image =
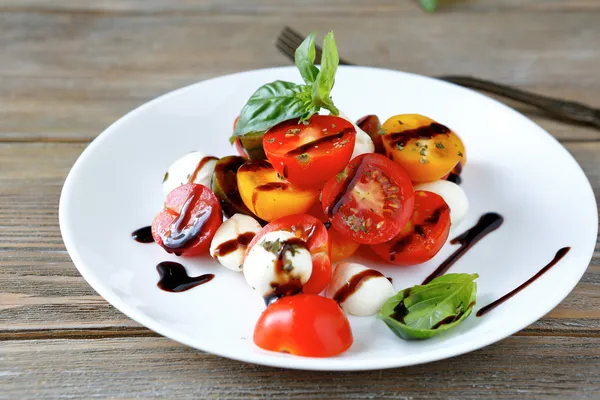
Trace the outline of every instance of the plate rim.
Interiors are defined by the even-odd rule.
[[[219,76],[193,83],[167,92],[136,107],[119,118],[94,138],[78,157],[69,172],[62,187],[59,203],[59,224],[62,238],[66,249],[75,267],[90,286],[109,303],[129,318],[163,336],[197,350],[238,361],[265,366],[292,369],[322,371],[363,371],[404,367],[441,360],[471,352],[490,345],[511,336],[537,321],[556,307],[570,294],[587,270],[593,257],[595,246],[591,249],[587,266],[572,284],[559,296],[555,297],[533,321],[522,325],[496,336],[490,335],[475,345],[467,342],[440,349],[426,351],[412,356],[409,361],[400,363],[393,359],[385,360],[362,360],[360,365],[341,358],[278,357],[278,354],[257,354],[253,356],[240,356],[233,352],[208,350],[204,347],[191,343],[174,329],[140,313],[110,290],[108,286],[101,282],[87,266],[77,248],[76,241],[67,228],[67,218],[70,193],[80,169],[89,155],[108,138],[116,132],[121,124],[157,103],[210,81],[223,80],[242,75],[288,69],[295,69],[295,65],[248,70]],[[552,135],[532,120],[518,111],[497,100],[470,89],[445,81],[419,74],[384,68],[357,66],[339,66],[341,70],[350,69],[399,74],[412,78],[431,80],[439,84],[452,86],[469,92],[494,105],[519,116],[523,121],[530,124],[561,147],[574,163],[585,180],[587,192],[596,208],[595,216],[595,239],[598,235],[598,222],[597,201],[589,179],[577,161],[565,147]],[[338,360],[340,363],[327,363],[322,360]]]

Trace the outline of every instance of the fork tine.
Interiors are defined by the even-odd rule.
[[[293,49],[286,44],[286,43],[279,40],[278,39],[276,43],[275,44],[278,50],[287,57],[291,60],[294,61],[294,49]]]
[[[285,26],[280,33],[277,39],[276,44],[277,48],[286,56],[293,60],[296,48],[304,41],[305,37],[299,33],[288,26]],[[321,58],[322,54],[322,50],[320,46],[316,45],[315,47],[316,53],[315,63],[320,63]],[[340,57],[339,61],[341,65],[354,65],[341,58]]]

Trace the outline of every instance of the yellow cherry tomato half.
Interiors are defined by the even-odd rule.
[[[237,174],[238,189],[243,202],[255,215],[267,222],[288,215],[306,213],[316,201],[319,193],[318,189],[297,189],[279,175],[268,161],[263,160],[249,161],[239,167]]]
[[[447,127],[427,117],[417,114],[401,114],[390,118],[381,126],[385,133],[382,139],[387,157],[403,167],[413,182],[425,182],[438,180],[451,172],[456,165],[460,163],[465,154],[465,148],[457,134]]]

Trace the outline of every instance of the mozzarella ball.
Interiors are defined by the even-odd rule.
[[[414,186],[415,191],[418,190],[433,192],[441,196],[448,205],[450,209],[451,226],[456,226],[463,220],[467,213],[469,208],[469,205],[467,197],[463,189],[458,185],[453,182],[445,180],[436,181],[418,184]]]
[[[368,316],[373,315],[378,312],[386,301],[396,293],[392,284],[384,275],[377,271],[356,263],[345,262],[337,265],[334,271],[332,279],[326,291],[327,296],[337,301],[340,305],[347,313],[358,316]]]
[[[373,142],[369,135],[355,124],[347,115],[340,111],[339,117],[344,119],[350,122],[354,127],[356,131],[355,147],[352,155],[350,159],[353,159],[359,155],[369,153],[375,153],[375,147]]]
[[[218,261],[223,266],[234,271],[241,272],[242,270],[245,253],[247,246],[252,239],[261,228],[260,224],[253,218],[247,215],[237,213],[223,223],[216,232],[212,240],[210,248],[210,255]]]
[[[306,246],[291,245],[291,249],[285,244],[299,239],[288,231],[273,231],[264,235],[249,251],[243,263],[243,273],[248,284],[261,296],[267,297],[275,293],[276,289],[292,283],[304,285],[310,278],[312,271],[312,260],[311,255]],[[279,257],[282,250],[283,254]]]
[[[203,185],[211,189],[212,178],[217,158],[208,156],[198,151],[189,153],[175,161],[169,168],[164,177],[163,184],[163,190],[165,197],[174,189],[182,185],[189,183],[194,183]],[[196,171],[199,166],[200,170]]]

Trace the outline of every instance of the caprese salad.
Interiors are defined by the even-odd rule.
[[[447,241],[451,227],[460,223],[468,209],[468,199],[456,180],[466,161],[465,147],[459,136],[450,128],[426,116],[415,114],[394,115],[381,124],[378,116],[368,115],[354,122],[337,109],[330,95],[339,59],[332,32],[325,37],[320,68],[315,65],[315,35],[311,34],[296,52],[296,63],[304,84],[276,81],[262,86],[252,95],[234,123],[233,143],[239,154],[216,158],[199,151],[187,154],[172,164],[163,178],[164,208],[152,222],[152,238],[167,252],[186,257],[192,257],[208,253],[225,268],[242,273],[251,291],[265,299],[266,308],[255,326],[254,341],[260,348],[303,356],[322,357],[334,356],[348,349],[354,340],[346,313],[363,317],[377,314],[401,337],[406,339],[425,338],[452,327],[468,316],[474,304],[476,275],[450,274],[434,279],[428,284],[397,291],[390,280],[378,271],[347,260],[361,246],[367,246],[388,263],[400,266],[421,264],[435,256]],[[433,309],[429,296],[440,296],[442,288],[457,288],[459,294],[442,309]]]

